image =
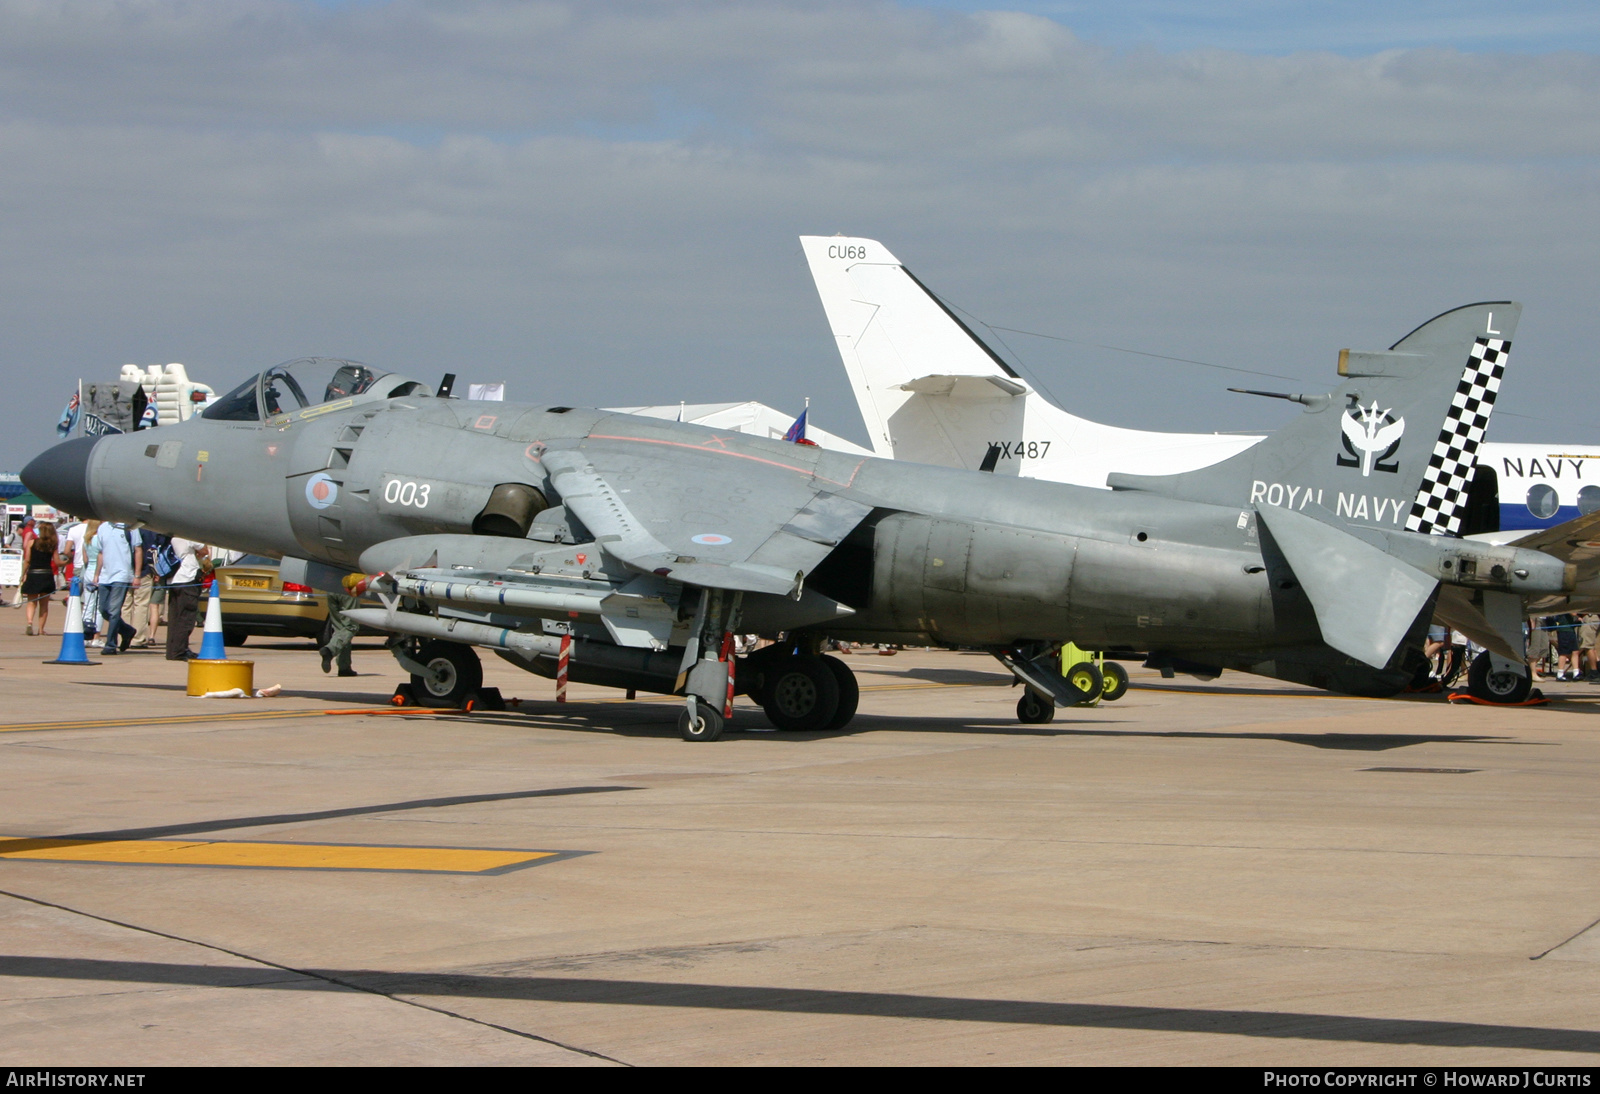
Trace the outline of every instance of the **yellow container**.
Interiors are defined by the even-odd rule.
[[[187,696],[201,696],[211,692],[225,691],[237,688],[243,689],[247,694],[253,694],[253,672],[254,662],[250,660],[217,660],[193,659],[188,662]]]

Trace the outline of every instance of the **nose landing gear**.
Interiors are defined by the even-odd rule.
[[[482,684],[482,665],[473,647],[453,642],[427,641],[420,646],[413,662],[424,670],[421,674],[413,670],[411,678],[413,692],[420,705],[437,708],[461,707],[469,696],[478,691]]]
[[[1468,692],[1475,698],[1488,702],[1500,704],[1516,704],[1524,702],[1528,699],[1532,689],[1532,681],[1526,670],[1509,662],[1497,667],[1491,654],[1485,651],[1474,660],[1469,671]]]

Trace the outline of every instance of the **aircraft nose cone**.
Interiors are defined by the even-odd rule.
[[[101,438],[84,437],[57,444],[33,459],[21,472],[22,481],[31,492],[58,509],[82,518],[97,518],[89,498],[88,481],[88,465],[92,450]]]

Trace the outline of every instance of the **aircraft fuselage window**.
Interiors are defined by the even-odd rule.
[[[1581,515],[1587,515],[1600,508],[1600,485],[1589,485],[1582,488],[1579,492],[1577,500],[1578,509]]]
[[[1529,488],[1526,503],[1529,512],[1538,519],[1548,519],[1556,514],[1559,507],[1559,498],[1554,488],[1545,483],[1538,483]]]

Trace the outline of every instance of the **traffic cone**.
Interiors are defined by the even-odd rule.
[[[227,656],[223,633],[220,599],[220,582],[213,578],[207,605],[202,643],[197,658],[201,660],[226,660]]]
[[[81,579],[75,577],[71,583],[60,649],[56,659],[43,663],[48,664],[98,665],[100,662],[90,660],[87,656],[83,631],[83,617],[81,591]]]

